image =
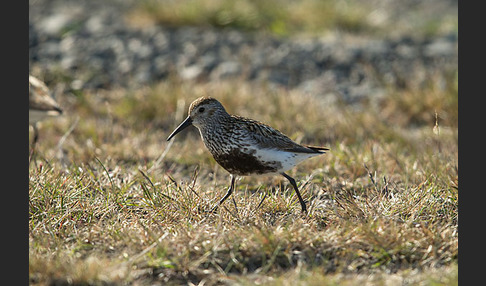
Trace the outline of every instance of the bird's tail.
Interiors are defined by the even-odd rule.
[[[326,147],[310,146],[304,146],[316,152],[317,153],[326,153],[325,151],[331,150],[330,149]]]

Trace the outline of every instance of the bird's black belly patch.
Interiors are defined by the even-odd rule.
[[[255,151],[250,154],[241,152],[240,149],[232,149],[229,153],[221,154],[212,154],[217,163],[221,165],[225,169],[232,174],[239,175],[262,174],[275,172],[282,167],[281,163],[276,161],[261,161],[254,155]]]

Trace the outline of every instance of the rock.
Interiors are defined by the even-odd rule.
[[[62,71],[67,77],[77,81],[70,85],[89,89],[140,86],[166,79],[172,73],[176,73],[184,80],[223,80],[233,78],[267,83],[290,89],[297,89],[320,96],[337,96],[349,103],[359,102],[364,97],[377,96],[386,84],[402,85],[406,82],[423,83],[432,74],[442,73],[448,70],[457,70],[458,44],[456,35],[449,35],[428,39],[416,39],[409,37],[391,39],[375,38],[341,39],[294,38],[282,39],[259,33],[245,33],[237,30],[202,27],[169,27],[157,26],[141,29],[128,26],[122,15],[137,1],[129,0],[83,1],[37,0],[29,4],[29,65],[38,67],[47,74]]]
[[[227,62],[223,62],[217,66],[211,74],[210,77],[211,80],[218,80],[232,77],[236,77],[240,75],[241,75],[242,68],[240,63],[235,61],[225,61]]]

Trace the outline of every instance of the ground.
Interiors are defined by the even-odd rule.
[[[236,82],[210,84],[181,84],[169,81],[133,93],[122,90],[82,94],[73,103],[64,102],[68,115],[43,122],[39,145],[30,163],[29,204],[29,270],[31,283],[52,283],[58,281],[77,283],[104,284],[132,282],[142,284],[157,282],[223,284],[230,283],[250,284],[262,282],[287,285],[297,281],[306,284],[360,283],[364,281],[385,284],[390,278],[406,285],[416,281],[453,285],[457,283],[457,260],[458,252],[457,209],[458,195],[456,86],[444,91],[433,87],[424,91],[431,105],[420,104],[421,113],[413,114],[400,103],[404,95],[391,96],[378,107],[369,105],[359,110],[349,110],[347,105],[331,104],[311,96]],[[195,128],[179,135],[171,142],[164,140],[184,116],[189,104],[197,94],[208,90],[223,102],[229,112],[252,117],[272,125],[299,142],[327,146],[331,149],[327,154],[304,162],[288,173],[297,180],[309,210],[308,216],[301,216],[300,206],[291,186],[279,176],[242,177],[238,182],[234,194],[215,215],[207,212],[224,194],[229,184],[229,174],[215,163],[201,141]]]

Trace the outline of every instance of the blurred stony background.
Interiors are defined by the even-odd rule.
[[[29,0],[29,69],[48,82],[64,82],[68,90],[123,87],[134,88],[160,81],[174,74],[185,80],[210,81],[237,78],[323,95],[337,96],[346,102],[358,102],[365,97],[383,95],[387,85],[425,84],[428,78],[447,72],[457,72],[458,53],[458,39],[457,30],[434,33],[430,35],[416,33],[411,29],[403,31],[391,29],[387,35],[348,34],[344,32],[331,32],[324,35],[279,37],[270,33],[249,32],[231,28],[221,28],[205,26],[134,25],[126,15],[138,5],[140,1],[105,0],[98,1]],[[367,0],[368,5],[374,5],[378,8],[370,13],[370,21],[388,21],[383,25],[405,25],[422,17],[454,17],[457,13],[457,1],[436,0],[432,1],[377,1]]]

